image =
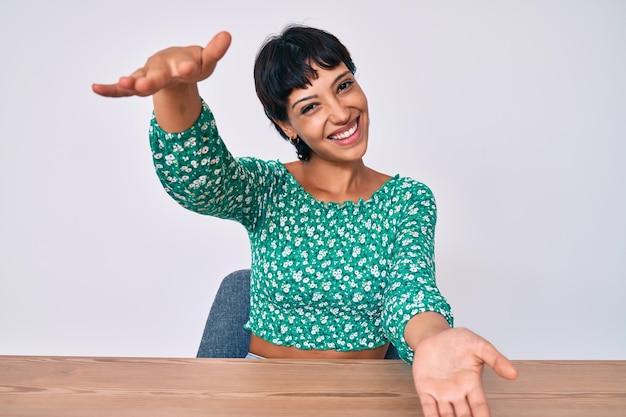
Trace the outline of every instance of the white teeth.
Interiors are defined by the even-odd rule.
[[[341,140],[349,137],[355,133],[357,129],[357,123],[355,123],[353,127],[350,129],[338,135],[334,136],[330,136],[329,138],[333,140]]]

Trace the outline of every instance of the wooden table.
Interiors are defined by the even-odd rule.
[[[419,401],[414,391],[410,367],[402,361],[380,360],[319,361],[313,360],[178,359],[0,356],[0,416],[13,417],[79,417],[101,416],[114,417],[141,416],[159,417],[218,416],[361,416],[422,416]],[[485,369],[484,383],[494,417],[566,417],[626,417],[626,361],[516,361],[521,376],[513,382],[500,379],[489,369]]]

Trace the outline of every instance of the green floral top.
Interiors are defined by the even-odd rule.
[[[156,171],[166,191],[185,208],[199,213],[237,221],[247,229],[251,244],[251,309],[247,329],[272,343],[304,349],[351,351],[376,348],[392,341],[403,359],[412,363],[413,353],[402,335],[407,321],[419,312],[434,311],[443,315],[451,326],[453,321],[448,304],[437,288],[435,281],[434,250],[435,202],[429,187],[414,180],[398,176],[392,177],[365,202],[326,203],[315,199],[303,189],[282,163],[251,158],[234,158],[223,144],[208,106],[204,102],[202,113],[195,125],[183,133],[165,133],[152,118],[150,136]]]

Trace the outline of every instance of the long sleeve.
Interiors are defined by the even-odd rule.
[[[405,200],[406,208],[398,225],[398,233],[394,250],[394,263],[384,295],[383,320],[388,339],[394,344],[399,354],[405,361],[412,363],[413,354],[404,337],[405,326],[412,317],[423,312],[430,311],[442,314],[453,327],[453,319],[449,305],[438,289],[435,278],[434,247],[434,232],[436,221],[436,205],[431,190],[423,184],[417,183],[406,189],[400,198]]]
[[[197,121],[190,129],[180,133],[168,133],[162,130],[153,116],[151,121],[149,134],[154,164],[158,177],[168,194],[183,207],[198,213],[238,221],[248,228],[253,228],[262,209],[267,183],[271,169],[268,165],[254,158],[236,158],[232,156],[221,139],[212,112],[204,101],[202,111]]]

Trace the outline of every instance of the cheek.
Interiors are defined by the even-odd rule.
[[[313,117],[309,118],[298,126],[298,130],[302,134],[299,136],[307,138],[312,137],[314,138],[324,135],[325,120],[323,117]]]
[[[361,100],[360,98],[361,104],[361,108],[364,110],[362,111],[368,112],[368,103],[366,95],[361,91]]]

